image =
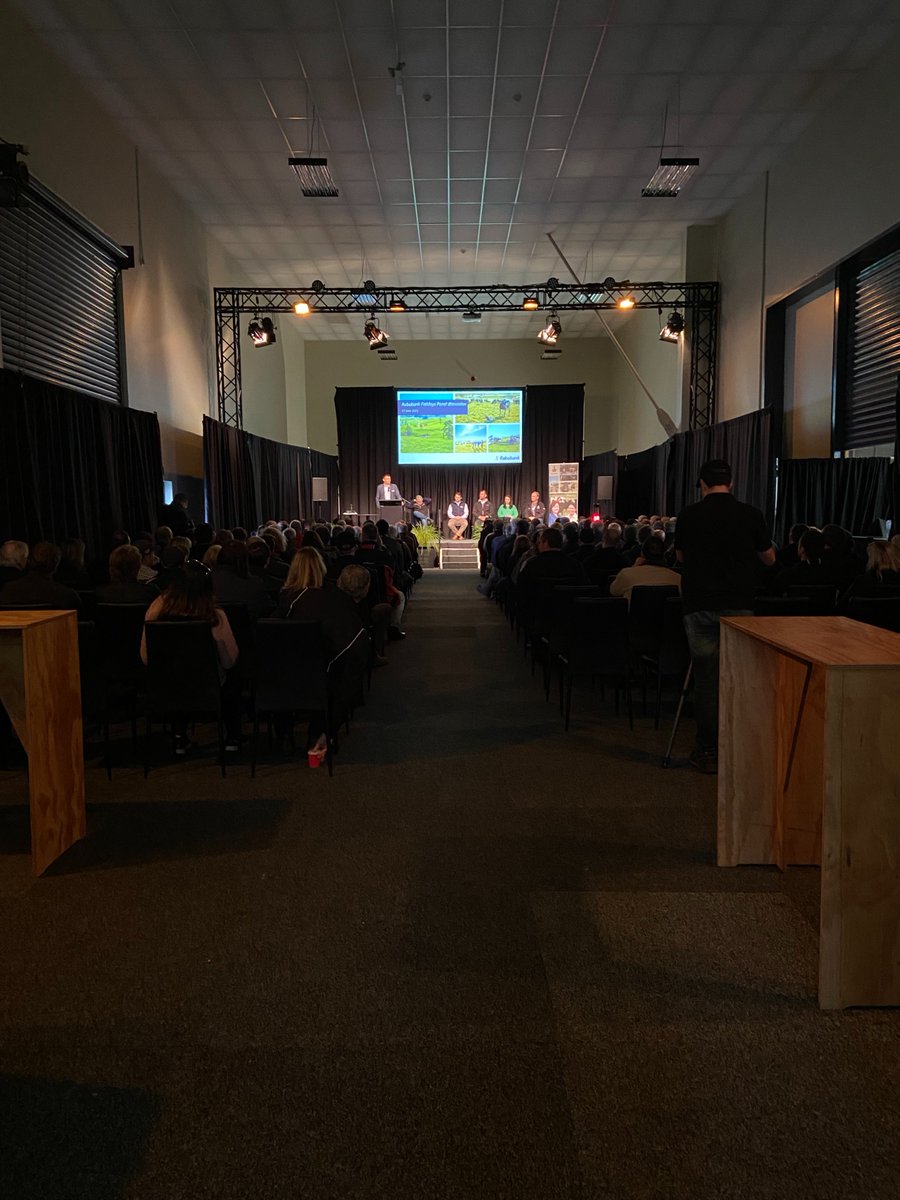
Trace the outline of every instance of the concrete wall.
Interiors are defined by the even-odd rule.
[[[307,341],[305,345],[305,399],[308,445],[336,454],[336,426],[333,400],[335,386],[385,386],[408,387],[447,386],[522,386],[555,383],[585,383],[585,454],[615,448],[617,433],[617,416],[613,387],[613,348],[606,337],[564,341],[562,356],[556,361],[542,361],[537,340],[458,340],[394,342],[398,356],[397,362],[380,362],[365,343]]]
[[[215,375],[211,368],[213,347],[206,232],[171,188],[144,160],[140,169],[144,264],[123,274],[129,404],[158,413],[162,430],[164,465],[169,473],[198,475],[202,473],[201,433],[202,416],[209,411]],[[139,246],[134,147],[102,107],[28,27],[16,10],[0,0],[3,68],[0,72],[0,137],[25,144],[31,152],[26,162],[31,173],[118,242]]]
[[[900,157],[893,152],[894,133],[900,121],[900,37],[888,44],[877,62],[834,99],[804,133],[769,170],[767,196],[765,177],[722,221],[720,248],[722,299],[719,420],[753,410],[761,403],[762,306],[782,299],[896,224],[900,215],[896,200],[900,184]]]
[[[785,359],[785,453],[789,458],[829,457],[832,449],[832,409],[835,297],[834,287],[828,286],[815,295],[789,306],[786,314]]]

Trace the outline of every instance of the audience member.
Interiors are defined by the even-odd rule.
[[[146,608],[158,594],[158,589],[154,583],[145,584],[139,581],[138,576],[141,565],[141,552],[135,545],[119,546],[111,552],[109,559],[109,583],[97,587],[95,594],[98,603],[109,604],[143,604]]]
[[[609,587],[610,597],[625,597],[630,607],[632,589],[636,586],[675,586],[681,589],[681,575],[665,565],[665,551],[661,540],[654,537],[644,541],[642,553],[636,560],[634,565],[622,569],[610,583]]]
[[[0,591],[0,604],[7,607],[40,605],[55,609],[80,611],[81,602],[77,592],[57,582],[54,577],[60,561],[60,549],[50,542],[42,541],[32,547],[25,572],[20,577],[4,584]]]
[[[268,615],[274,607],[274,599],[260,578],[249,574],[247,548],[245,542],[235,540],[220,548],[212,572],[213,592],[219,604],[245,605],[252,620]]]
[[[853,580],[844,596],[844,602],[854,598],[874,598],[886,594],[886,589],[891,589],[892,596],[895,588],[900,589],[900,546],[896,546],[890,541],[875,539],[867,546],[867,563],[865,571]]]
[[[61,560],[54,577],[57,582],[76,591],[89,591],[93,589],[94,583],[85,566],[85,542],[79,538],[69,538],[60,544]]]
[[[0,545],[0,587],[23,576],[27,566],[29,551],[27,543],[17,540],[7,540]]]

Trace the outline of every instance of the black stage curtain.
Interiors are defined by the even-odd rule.
[[[888,517],[891,501],[891,459],[874,457],[841,459],[786,459],[780,463],[776,539],[782,545],[792,524],[802,522],[819,527],[829,523],[838,524],[856,536],[867,536],[876,532],[875,521]]]
[[[669,514],[676,515],[687,505],[696,502],[700,497],[697,482],[700,468],[705,460],[715,458],[725,459],[732,467],[734,479],[734,494],[737,499],[761,509],[771,522],[774,492],[773,485],[774,476],[770,445],[772,416],[770,407],[704,429],[692,430],[677,434],[666,443],[667,456],[665,509]]]
[[[617,488],[613,507],[617,516],[630,521],[639,515],[661,515],[666,507],[666,468],[669,444],[665,443],[637,453],[618,457]]]
[[[385,472],[389,472],[407,499],[418,493],[432,497],[435,512],[443,514],[457,489],[471,506],[481,488],[486,488],[495,508],[508,493],[521,511],[528,504],[531,490],[539,490],[546,500],[548,463],[553,462],[579,462],[582,455],[584,384],[529,386],[525,394],[523,421],[523,461],[521,465],[452,467],[430,465],[397,467],[397,426],[395,390],[391,388],[337,388],[335,394],[343,508],[355,510],[363,516],[374,511],[376,488]]]
[[[334,481],[334,490],[329,486],[329,503],[323,515],[333,515],[337,505],[337,461],[334,456],[256,436],[204,416],[203,427],[204,467],[206,484],[208,519],[216,526],[230,528],[240,525],[249,530],[270,519],[280,520],[314,516],[311,495],[312,474],[321,474]]]
[[[69,537],[82,537],[91,559],[105,556],[113,532],[122,528],[134,535],[155,529],[163,496],[160,433],[156,414],[138,411],[63,388],[4,369],[0,373],[0,541],[10,537],[33,543],[39,540],[61,541]]]

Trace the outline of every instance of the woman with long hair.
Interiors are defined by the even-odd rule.
[[[857,577],[843,596],[843,604],[855,597],[875,598],[882,596],[895,594],[895,589],[900,588],[900,550],[889,541],[877,538],[867,545],[867,564],[865,572]]]
[[[205,621],[209,623],[218,656],[220,682],[223,686],[223,713],[226,729],[226,750],[235,751],[240,747],[240,693],[229,684],[227,673],[238,661],[238,648],[226,615],[216,604],[213,592],[211,571],[200,562],[192,560],[185,563],[181,569],[174,571],[166,588],[152,603],[146,613],[145,622],[184,619]],[[186,720],[172,722],[176,754],[184,755],[190,746]],[[141,656],[143,663],[148,663],[146,630],[141,639]]]
[[[326,566],[321,554],[313,546],[303,545],[294,557],[274,615],[283,619],[319,623],[325,643],[324,649],[328,660],[329,690],[335,698],[346,700],[353,696],[368,662],[371,644],[356,605],[349,595],[326,580]],[[310,764],[317,766],[327,753],[326,734],[322,718],[312,718],[308,732],[308,753]],[[276,721],[276,731],[281,739],[289,730]]]

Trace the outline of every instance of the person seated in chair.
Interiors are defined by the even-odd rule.
[[[146,608],[160,592],[154,584],[141,582],[138,577],[142,561],[141,551],[134,545],[122,545],[113,550],[109,558],[109,569],[110,583],[98,587],[95,594],[98,603],[107,604],[143,604]]]
[[[31,549],[27,570],[20,577],[5,584],[0,590],[0,604],[6,607],[45,605],[53,609],[80,611],[81,601],[77,592],[58,583],[54,578],[61,556],[59,548],[50,542],[38,542]]]
[[[452,500],[447,510],[448,524],[453,540],[461,540],[468,526],[469,510],[468,505],[463,501],[461,492],[456,491]]]
[[[431,509],[432,501],[430,497],[424,497],[421,493],[417,493],[414,497],[411,503],[411,509],[414,524],[431,524]]]
[[[681,587],[681,575],[665,566],[665,551],[662,541],[652,536],[643,543],[642,552],[633,566],[623,568],[610,583],[610,597],[624,597],[630,606],[632,588],[636,586],[672,586]]]

